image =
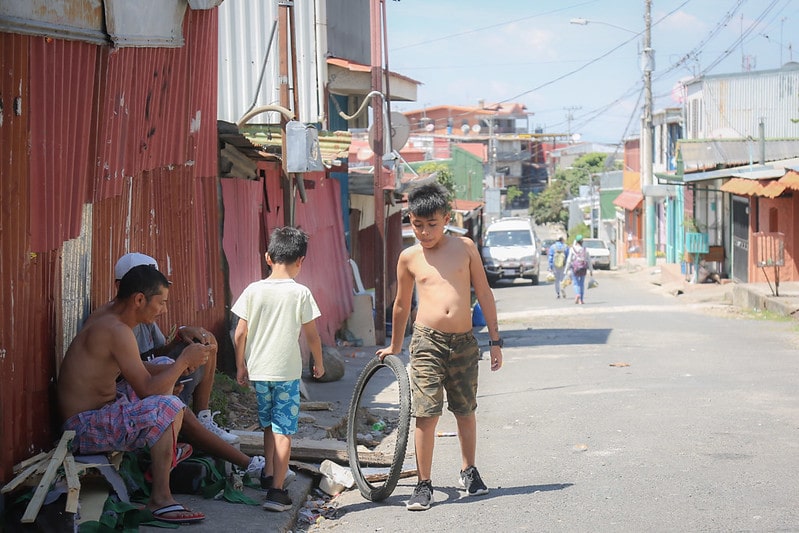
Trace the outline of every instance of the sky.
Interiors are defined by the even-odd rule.
[[[562,133],[584,141],[617,144],[639,134],[644,98],[641,58],[645,24],[646,0],[386,0],[388,64],[390,70],[420,81],[416,102],[392,102],[392,111],[411,111],[439,105],[478,106],[478,101],[523,103],[530,114],[530,132],[539,127],[544,133]],[[654,51],[655,68],[652,74],[653,110],[680,106],[680,82],[700,76],[777,69],[787,62],[799,60],[799,0],[651,0],[651,47]],[[571,23],[571,19],[586,19],[585,25]]]

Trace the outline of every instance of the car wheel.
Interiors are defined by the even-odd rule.
[[[535,286],[539,284],[539,277],[537,274],[530,277],[531,283],[534,287]]]
[[[498,277],[494,276],[487,276],[487,278],[489,286],[493,288],[496,287],[498,279]]]

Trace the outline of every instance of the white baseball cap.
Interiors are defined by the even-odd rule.
[[[155,259],[147,255],[139,253],[128,253],[119,258],[115,266],[115,280],[121,280],[129,270],[135,267],[143,265],[150,265],[158,269],[158,265]]]

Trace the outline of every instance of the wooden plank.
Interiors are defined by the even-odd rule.
[[[68,488],[67,499],[65,507],[65,511],[73,514],[77,512],[80,492],[80,482],[74,458],[70,452],[65,457],[63,464]]]
[[[332,410],[333,406],[331,402],[323,401],[306,401],[300,403],[300,410],[305,411],[317,411]]]
[[[10,492],[14,490],[24,483],[25,481],[35,473],[36,473],[39,467],[39,462],[34,464],[30,465],[7,484],[0,490],[0,493],[5,494]]]
[[[61,440],[54,452],[49,464],[32,497],[21,520],[21,523],[33,523],[35,520],[59,468],[63,462],[68,450],[68,445],[75,435],[75,431],[68,430],[63,433]]]
[[[292,439],[290,460],[320,462],[326,459],[342,464],[348,464],[347,443],[334,439],[313,440],[309,439]],[[263,432],[255,432],[233,431],[240,439],[240,448],[243,453],[250,455],[263,455]],[[384,453],[371,451],[362,446],[358,447],[358,456],[361,464],[388,466],[392,464],[392,457]]]
[[[29,466],[33,464],[38,463],[41,461],[48,460],[52,455],[53,451],[52,450],[49,452],[42,452],[34,456],[19,463],[13,467],[13,473],[16,474],[25,469]]]
[[[365,480],[371,483],[378,482],[383,482],[387,480],[388,474],[387,472],[385,473],[378,473],[364,476]],[[401,472],[399,477],[400,479],[417,476],[419,474],[415,468],[410,470],[404,470]]]

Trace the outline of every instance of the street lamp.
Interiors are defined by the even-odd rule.
[[[641,178],[642,192],[645,198],[645,217],[644,221],[645,245],[645,252],[649,266],[655,266],[655,207],[654,198],[646,193],[653,184],[653,160],[652,103],[652,73],[654,69],[654,51],[651,47],[651,6],[652,0],[645,0],[645,24],[643,49],[641,53],[641,63],[643,71],[643,77],[645,104],[641,120]],[[570,24],[585,25],[592,23],[606,25],[626,32],[638,35],[641,33],[614,24],[581,18],[572,18]]]
[[[569,20],[570,24],[581,25],[585,26],[591,23],[603,25],[607,26],[627,32],[632,34],[639,35],[640,33],[630,29],[610,23],[594,20],[582,18],[573,18]]]

